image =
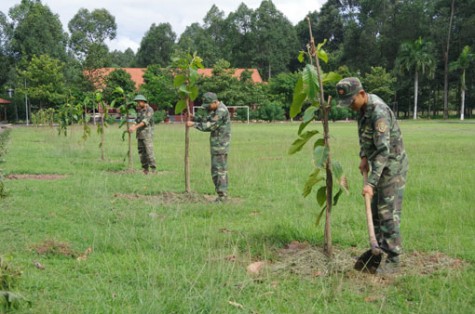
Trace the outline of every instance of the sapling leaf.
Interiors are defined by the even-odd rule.
[[[316,221],[315,223],[317,227],[320,223],[322,216],[323,218],[323,213],[324,213],[327,207],[327,205],[325,205],[321,210],[318,216],[317,217]]]
[[[184,99],[180,99],[177,103],[175,107],[175,114],[180,114],[186,107],[186,100]]]
[[[190,100],[192,100],[192,101],[196,99],[197,98],[199,94],[199,90],[198,86],[195,85],[190,88]]]
[[[334,161],[333,159],[332,164],[332,172],[335,177],[336,177],[339,181],[343,173],[343,170],[340,163],[338,161]]]
[[[311,123],[312,120],[309,121],[305,123],[301,123],[299,127],[298,133],[299,137],[302,133],[302,132],[306,127],[309,123]]]
[[[314,151],[314,160],[315,166],[320,168],[324,168],[328,158],[329,152],[328,153],[328,148],[325,146],[317,146]]]
[[[314,144],[313,148],[315,151],[315,148],[319,146],[323,146],[325,145],[324,140],[323,138],[319,138]]]
[[[302,77],[299,77],[299,78],[294,89],[292,104],[291,105],[289,115],[290,113],[290,117],[294,118],[296,115],[300,113],[304,102],[307,96],[303,89],[303,82]]]
[[[305,184],[304,189],[302,195],[305,197],[309,195],[311,193],[313,186],[324,179],[323,177],[319,176],[320,172],[320,169],[316,168],[309,176],[306,183]]]
[[[178,86],[184,85],[184,84],[186,80],[186,79],[185,75],[179,74],[175,76],[174,81],[173,83],[175,88],[180,87]]]
[[[306,123],[314,120],[316,111],[319,109],[315,108],[317,107],[311,106],[305,110],[303,118],[303,123]]]
[[[340,188],[338,192],[334,195],[333,200],[333,206],[336,206],[338,202],[339,198],[341,195],[343,191],[341,188]]]
[[[318,130],[312,130],[304,133],[296,140],[292,143],[290,148],[289,149],[288,153],[291,154],[293,154],[301,150],[302,148],[308,141],[311,137],[318,133]]]
[[[316,196],[318,204],[321,206],[326,202],[326,186],[321,186],[318,191]]]

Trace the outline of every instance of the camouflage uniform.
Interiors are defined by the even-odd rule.
[[[366,157],[369,165],[368,184],[373,187],[374,193],[372,200],[372,212],[376,238],[380,246],[388,255],[388,259],[397,261],[402,249],[401,245],[400,222],[403,196],[408,168],[408,158],[405,151],[401,132],[395,115],[383,100],[374,94],[366,94],[368,98],[366,104],[361,108],[358,123],[358,132],[361,158]],[[363,88],[358,78],[347,78],[340,81],[337,85],[337,90],[340,97],[340,105],[348,106],[354,101],[353,97]]]
[[[401,131],[395,116],[388,106],[377,95],[369,94],[365,110],[360,112],[358,123],[358,129],[360,148],[360,157],[366,157],[370,166],[370,172],[368,176],[368,184],[373,186],[375,192],[372,201],[372,211],[376,237],[381,248],[389,254],[396,256],[401,253],[400,221],[403,196],[408,168],[408,159],[404,148]]]
[[[228,154],[230,148],[231,132],[231,127],[230,116],[227,107],[220,101],[218,107],[215,111],[211,110],[205,119],[194,119],[194,127],[201,131],[210,132],[211,171],[212,180],[215,186],[215,190],[220,198],[224,199],[227,197],[228,185],[228,168],[227,164]]]
[[[156,163],[154,155],[153,142],[153,116],[154,112],[152,108],[146,103],[146,107],[138,110],[136,121],[137,125],[142,121],[146,126],[141,127],[136,130],[136,135],[138,147],[138,151],[140,158],[141,164],[144,171],[146,172],[150,169],[155,172],[156,168]]]

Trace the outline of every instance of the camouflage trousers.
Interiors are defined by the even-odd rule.
[[[149,169],[154,170],[156,169],[156,163],[154,155],[153,145],[153,141],[152,138],[146,138],[144,139],[137,139],[139,157],[140,157],[141,164],[143,169],[148,171]]]
[[[211,174],[213,182],[215,186],[215,190],[219,196],[227,197],[228,183],[227,159],[228,155],[226,154],[211,154]]]
[[[407,172],[407,163],[401,171],[394,175],[390,175],[388,171],[384,171],[380,178],[378,185],[375,189],[372,201],[372,211],[375,234],[381,248],[389,255],[398,255],[402,253],[400,227],[402,204],[405,187]]]

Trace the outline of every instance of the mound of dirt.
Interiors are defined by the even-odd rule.
[[[7,179],[13,179],[11,180],[21,179],[19,180],[24,179],[43,180],[55,180],[62,179],[66,177],[65,175],[51,174],[10,174],[4,177]]]
[[[149,202],[155,204],[167,204],[190,203],[210,203],[214,202],[217,196],[215,195],[205,195],[193,192],[189,193],[184,192],[180,193],[176,192],[163,192],[156,194],[146,195],[134,193],[135,194],[122,194],[118,193],[113,196],[117,198],[122,198],[130,200],[139,199],[145,199]],[[232,204],[239,203],[239,199],[235,198],[229,198],[227,203]]]
[[[270,270],[279,273],[288,273],[306,277],[328,276],[337,273],[345,274],[346,277],[379,277],[377,276],[358,272],[353,269],[355,261],[364,250],[354,248],[344,249],[333,249],[333,254],[332,258],[328,258],[324,253],[322,248],[313,247],[304,242],[293,241],[285,247],[277,252],[278,258],[273,263],[269,263]],[[402,275],[428,275],[438,271],[450,269],[460,269],[466,266],[466,262],[460,259],[453,258],[440,252],[420,252],[414,251],[402,255],[400,271],[398,273],[390,275],[384,275],[384,277],[394,277]]]

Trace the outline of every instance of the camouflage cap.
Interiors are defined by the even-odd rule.
[[[363,90],[363,87],[359,79],[355,77],[349,77],[341,80],[337,83],[336,88],[339,98],[338,106],[345,107],[350,106],[353,100],[353,96],[357,94],[361,90]]]
[[[147,100],[144,95],[140,94],[139,94],[135,96],[134,101],[142,101],[147,102]]]
[[[204,108],[208,108],[210,104],[218,100],[216,93],[208,92],[203,95],[202,100],[203,101],[202,105]]]

